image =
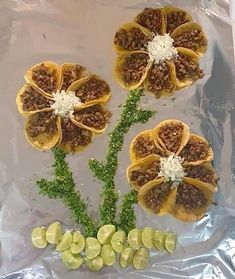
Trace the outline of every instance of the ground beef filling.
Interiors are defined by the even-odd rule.
[[[45,108],[49,108],[52,103],[50,100],[34,89],[33,87],[29,86],[24,92],[21,96],[21,100],[24,112],[25,111],[31,111],[40,110]]]
[[[185,169],[186,176],[190,177],[191,178],[197,179],[203,182],[211,184],[215,184],[217,183],[217,179],[214,171],[206,168],[202,166],[198,165],[199,166],[186,166]]]
[[[186,13],[183,11],[173,11],[168,14],[167,15],[167,33],[172,33],[176,28],[185,23],[189,21],[186,17]]]
[[[182,140],[183,130],[183,125],[180,123],[168,123],[161,127],[158,134],[159,137],[162,141],[167,149],[172,152],[175,153],[177,152],[180,146]]]
[[[182,81],[189,78],[195,80],[202,78],[203,78],[204,75],[202,70],[200,68],[198,63],[192,60],[189,56],[181,54],[179,54],[177,58],[174,60],[175,64],[177,78]]]
[[[164,155],[162,151],[155,145],[154,140],[147,137],[141,136],[139,136],[136,140],[134,144],[134,151],[139,158],[143,158],[147,156],[152,154],[156,154],[162,156]]]
[[[71,120],[64,118],[62,121],[62,140],[61,144],[68,145],[72,149],[70,150],[75,151],[77,146],[87,146],[91,141],[92,136],[92,132],[88,130],[84,129],[82,129],[73,124]]]
[[[135,27],[133,27],[129,30],[121,29],[116,33],[114,40],[115,45],[119,45],[120,46],[126,50],[140,50],[145,49],[147,42],[148,44],[149,39],[141,30]]]
[[[32,71],[32,78],[34,82],[35,82],[37,86],[47,93],[51,94],[56,91],[57,84],[57,80],[56,71],[55,69],[52,70],[43,63],[42,63]]]
[[[94,106],[83,109],[74,113],[75,120],[89,127],[95,128],[98,129],[103,129],[109,120],[111,116],[111,112],[107,110],[105,110],[102,106],[98,105],[94,105]]]
[[[144,198],[146,205],[150,208],[156,213],[158,213],[162,204],[165,200],[169,193],[171,189],[171,185],[168,183],[164,183],[160,185],[158,185],[150,190],[145,196]]]
[[[57,117],[52,113],[54,112],[39,112],[35,114],[33,114],[30,118],[29,123],[27,127],[27,131],[28,135],[32,138],[34,138],[41,134],[46,133],[44,134],[54,135],[57,131],[57,126],[56,119]]]
[[[205,46],[206,46],[206,39],[202,35],[202,31],[197,29],[192,29],[194,30],[184,32],[183,34],[175,36],[174,39],[174,46],[177,47],[183,47],[191,49],[195,51],[197,51],[200,47]]]
[[[171,80],[170,74],[170,70],[169,66],[165,63],[161,64],[156,64],[150,69],[148,79],[148,85],[147,90],[153,93],[156,97],[160,97],[160,91],[163,90],[173,90],[174,86]]]
[[[161,32],[162,26],[162,12],[160,9],[146,8],[137,16],[137,23],[138,23],[152,32],[153,32],[155,35],[163,33]]]
[[[192,139],[190,139],[186,146],[183,149],[180,154],[181,157],[184,158],[185,162],[192,162],[200,160],[205,160],[208,156],[209,148],[210,148],[209,144],[203,141],[196,140]]]
[[[149,58],[147,54],[141,53],[136,53],[128,56],[122,66],[121,71],[121,75],[123,80],[125,84],[131,85],[131,84],[139,82],[141,80],[142,76],[146,70]]]
[[[193,186],[188,184],[183,183],[178,186],[176,197],[176,204],[178,205],[182,205],[187,209],[191,210],[194,209],[201,208],[205,207],[208,201],[203,192],[203,191]]]
[[[82,74],[85,69],[85,68],[79,65],[73,65],[75,66],[70,66],[63,71],[63,81],[62,90],[67,90],[70,85],[75,81],[78,80],[83,77]]]
[[[131,178],[130,176],[131,181],[135,183],[140,187],[144,185],[148,182],[153,180],[158,176],[159,168],[159,162],[156,162],[156,161],[149,165],[147,169],[143,169],[135,170],[131,172]]]
[[[110,88],[108,84],[103,80],[101,80],[95,77],[92,77],[76,91],[76,96],[80,98],[81,102],[86,102],[101,98],[103,96],[109,93],[110,92]]]

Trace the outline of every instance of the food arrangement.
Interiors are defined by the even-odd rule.
[[[195,134],[191,134],[188,126],[179,120],[169,119],[160,123],[152,130],[147,130],[140,133],[132,140],[130,148],[130,156],[133,163],[127,168],[127,178],[130,184],[135,190],[139,192],[138,196],[139,204],[148,211],[161,215],[169,213],[178,219],[185,221],[195,221],[201,219],[204,215],[209,205],[214,203],[213,198],[213,193],[217,191],[217,176],[211,162],[213,158],[213,152],[209,143],[203,138]]]
[[[31,238],[34,246],[38,248],[46,248],[49,244],[54,245],[66,267],[70,269],[78,269],[84,264],[92,271],[99,271],[105,266],[113,266],[118,258],[121,268],[132,266],[136,269],[146,268],[150,259],[149,249],[173,253],[176,247],[177,237],[175,233],[156,230],[150,227],[136,229],[136,217],[133,206],[138,203],[145,210],[158,216],[150,215],[154,218],[166,214],[170,214],[180,221],[195,222],[204,217],[210,205],[215,205],[214,194],[217,190],[218,178],[212,165],[213,151],[209,143],[203,138],[190,132],[189,127],[179,120],[169,119],[160,123],[153,129],[142,132],[133,139],[130,146],[131,163],[126,172],[127,179],[132,188],[121,200],[121,207],[118,211],[117,204],[120,198],[114,180],[118,167],[118,153],[122,150],[125,135],[134,124],[147,122],[156,112],[141,109],[140,100],[146,90],[158,97],[171,94],[175,91],[191,85],[204,75],[199,64],[199,60],[207,50],[207,38],[201,27],[193,21],[191,16],[184,10],[174,7],[166,6],[162,8],[146,8],[135,17],[133,21],[121,26],[114,38],[114,47],[117,53],[115,68],[115,77],[121,86],[130,91],[121,113],[120,119],[110,134],[106,160],[101,162],[91,157],[89,164],[90,169],[103,186],[100,195],[99,220],[94,219],[88,212],[86,199],[82,198],[73,178],[73,173],[65,159],[68,154],[80,151],[90,144],[94,135],[102,133],[106,130],[111,114],[106,108],[106,104],[111,96],[111,90],[107,82],[98,76],[87,71],[85,67],[72,63],[67,63],[60,66],[51,61],[46,61],[34,66],[25,73],[26,84],[18,92],[16,100],[18,111],[26,118],[25,133],[27,139],[32,146],[41,150],[52,149],[54,157],[52,179],[38,179],[39,193],[52,199],[58,199],[69,209],[74,220],[82,229],[78,231],[68,230],[63,233],[61,224],[57,221],[46,227],[37,227],[32,230]]]
[[[60,66],[55,63],[50,61],[46,61],[34,66],[26,72],[25,77],[26,83],[20,90],[17,95],[16,101],[19,112],[27,118],[25,129],[26,138],[33,147],[43,150],[51,149],[57,145],[68,152],[77,152],[82,150],[91,143],[94,134],[105,132],[111,114],[105,107],[105,103],[109,100],[111,93],[109,85],[97,75],[89,73],[86,68],[78,64],[70,63],[66,63]]]
[[[132,21],[122,25],[116,33],[114,39],[114,48],[117,53],[117,56],[114,70],[116,79],[121,86],[128,90],[132,90],[141,87],[158,97],[171,94],[176,90],[189,86],[199,79],[203,77],[203,72],[200,68],[199,59],[207,51],[207,39],[200,25],[194,22],[189,14],[185,11],[176,7],[166,6],[162,8],[146,8],[135,17]]]
[[[99,271],[105,266],[113,266],[115,263],[118,256],[120,267],[125,268],[131,265],[136,269],[142,269],[147,267],[150,255],[148,250],[153,248],[159,251],[165,250],[170,253],[174,252],[176,246],[177,238],[174,233],[167,233],[156,230],[150,227],[146,227],[141,230],[139,229],[133,229],[127,234],[121,230],[116,230],[115,226],[111,225],[104,225],[99,230],[96,237],[89,237],[85,238],[80,231],[66,231],[63,235],[61,224],[58,222],[53,222],[48,228],[42,227],[37,227],[33,229],[31,236],[33,245],[38,248],[44,248],[49,244],[56,246],[56,251],[61,253],[61,259],[67,268],[72,269],[79,269],[83,263],[92,271]]]

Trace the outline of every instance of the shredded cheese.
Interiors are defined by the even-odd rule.
[[[81,106],[82,104],[81,100],[74,94],[76,93],[71,91],[66,93],[63,89],[62,91],[57,90],[57,92],[52,94],[54,99],[54,103],[51,106],[52,109],[54,109],[54,113],[64,118],[65,117],[69,117],[73,115],[74,110],[74,106]]]
[[[158,35],[154,36],[153,40],[148,42],[147,48],[149,56],[151,61],[154,61],[155,64],[158,64],[163,61],[172,59],[172,58],[177,56],[178,53],[176,49],[173,45],[174,40],[171,38],[169,34],[164,34],[166,35]]]
[[[168,181],[176,182],[178,183],[182,181],[182,179],[185,175],[183,165],[182,167],[183,160],[180,156],[172,155],[168,156],[170,157],[164,158],[160,158],[160,170],[158,174],[158,176],[163,177]]]

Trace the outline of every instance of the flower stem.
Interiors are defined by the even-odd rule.
[[[73,177],[72,172],[68,164],[65,159],[66,157],[66,152],[57,147],[53,149],[54,160],[53,167],[53,180],[41,179],[36,182],[40,189],[39,193],[52,199],[61,199],[65,205],[69,208],[75,221],[82,226],[84,230],[84,234],[87,236],[93,236],[97,233],[97,228],[95,224],[89,215],[87,211],[87,205],[85,201],[81,197],[80,192],[75,190],[75,183]]]
[[[124,141],[125,134],[129,131],[130,127],[136,123],[145,123],[156,113],[152,111],[145,111],[138,108],[139,103],[140,99],[143,95],[143,90],[132,90],[129,94],[125,104],[122,111],[120,119],[113,131],[109,135],[109,141],[108,150],[105,162],[99,162],[94,159],[90,159],[89,164],[90,168],[98,179],[103,182],[103,189],[100,196],[101,197],[100,212],[100,217],[102,224],[112,224],[116,225],[116,214],[117,208],[116,204],[118,199],[118,195],[115,189],[114,177],[115,177],[118,165],[118,154],[122,149]],[[123,203],[123,205],[120,217],[122,219],[126,218],[129,221],[128,217],[130,217],[132,227],[135,222],[133,218],[133,208],[128,201],[128,203]],[[121,221],[121,227],[124,223]]]

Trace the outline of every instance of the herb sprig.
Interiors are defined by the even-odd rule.
[[[102,224],[110,224],[118,225],[122,229],[128,232],[128,227],[134,228],[135,223],[135,219],[133,205],[136,201],[135,193],[132,191],[125,196],[123,201],[119,219],[120,219],[120,223],[116,224],[116,216],[118,195],[115,189],[114,177],[115,177],[118,165],[118,152],[122,150],[125,135],[133,124],[138,123],[145,123],[156,113],[148,110],[141,110],[139,107],[140,98],[144,95],[142,90],[134,90],[130,92],[122,111],[120,120],[114,129],[109,135],[109,139],[108,151],[106,157],[106,162],[100,162],[94,159],[89,160],[89,164],[90,168],[98,179],[103,182],[103,189],[101,194],[100,217]]]
[[[83,226],[84,230],[84,234],[87,236],[94,236],[97,231],[96,225],[87,212],[87,205],[85,201],[81,197],[79,191],[75,190],[75,183],[73,177],[72,172],[68,164],[65,160],[66,156],[66,152],[57,147],[53,149],[54,160],[53,169],[53,180],[42,179],[38,180],[37,184],[40,190],[40,194],[47,196],[52,199],[62,199],[63,203],[69,208],[71,212],[75,222]]]

